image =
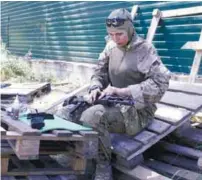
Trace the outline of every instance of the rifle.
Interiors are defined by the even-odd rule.
[[[102,97],[104,98],[98,99],[92,104],[90,104],[85,100],[83,96],[73,96],[64,101],[63,106],[68,106],[70,116],[72,117],[76,115],[77,113],[75,112],[78,112],[79,115],[81,115],[81,112],[82,112],[86,109],[93,105],[100,104],[110,107],[111,106],[113,106],[117,104],[130,106],[134,106],[135,102],[132,98],[128,97],[108,96],[110,95],[106,96]],[[80,113],[77,111],[81,111]],[[77,119],[78,121],[78,118]]]

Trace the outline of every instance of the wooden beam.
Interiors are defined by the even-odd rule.
[[[200,64],[202,57],[202,51],[196,51],[194,59],[192,66],[190,75],[189,79],[189,83],[194,83],[195,81],[196,76],[197,76],[200,65]],[[202,43],[202,30],[200,35],[199,42],[201,45]]]
[[[191,15],[202,14],[202,6],[195,6],[197,7],[186,8],[176,9],[172,10],[162,11],[162,18],[176,17],[181,16]]]
[[[198,51],[202,50],[202,42],[188,42],[182,46],[181,49],[191,49],[197,51]]]
[[[132,18],[132,20],[134,20],[137,14],[138,9],[138,5],[134,5],[132,8],[131,14]]]
[[[197,164],[200,170],[201,169],[202,171],[202,158],[201,156],[198,160]]]
[[[150,27],[149,28],[146,39],[148,41],[146,42],[152,43],[152,41],[154,37],[158,24],[162,16],[162,14],[160,10],[156,9],[154,9],[152,14],[153,16]]]
[[[164,176],[148,168],[144,167],[140,165],[139,165],[133,169],[131,170],[129,170],[125,168],[118,166],[115,165],[115,168],[124,173],[128,175],[133,178],[137,179],[138,180],[143,180],[141,179],[149,180],[150,178],[154,180],[171,180],[171,179]]]

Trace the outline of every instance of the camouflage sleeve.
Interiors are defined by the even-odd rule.
[[[109,82],[108,69],[109,55],[110,47],[110,43],[108,43],[102,53],[101,52],[98,59],[98,63],[91,78],[90,88],[91,87],[97,86],[100,87],[102,89],[106,88],[108,86]]]
[[[151,104],[158,102],[164,94],[166,90],[167,90],[169,85],[170,73],[168,69],[164,66],[156,52],[156,51],[152,46],[148,52],[148,53],[144,58],[139,64],[139,70],[143,73],[145,74],[145,79],[147,79],[139,84],[131,85],[129,87],[131,91],[131,93],[133,97],[136,102],[136,108],[139,109],[143,108],[148,105]]]

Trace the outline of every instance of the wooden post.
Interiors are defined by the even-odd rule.
[[[137,14],[138,9],[138,5],[134,5],[131,12],[132,20],[134,20]]]
[[[149,28],[146,39],[148,41],[146,42],[152,43],[152,41],[154,37],[157,27],[162,15],[161,11],[157,9],[154,9],[152,14],[153,16],[150,27]]]
[[[200,65],[200,64],[202,57],[202,30],[200,36],[200,37],[198,42],[188,42],[180,49],[192,49],[196,51],[192,66],[188,82],[191,84],[195,82],[196,76],[197,76]]]
[[[1,174],[3,175],[7,173],[8,169],[9,157],[2,157],[1,160]]]

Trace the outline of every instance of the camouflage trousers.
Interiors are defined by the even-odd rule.
[[[80,121],[85,125],[92,127],[99,132],[99,149],[98,160],[99,162],[103,160],[106,161],[110,161],[111,159],[111,146],[110,133],[125,133],[131,136],[136,134],[146,127],[150,121],[153,117],[153,112],[151,108],[148,108],[151,110],[136,110],[135,107],[128,106],[122,105],[117,105],[114,107],[108,107],[101,105],[95,105],[85,110],[81,115]]]

